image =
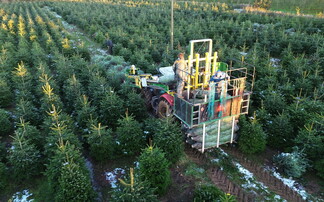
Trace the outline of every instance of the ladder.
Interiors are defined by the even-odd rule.
[[[249,106],[251,92],[244,92],[242,99],[241,108],[241,114],[248,114]]]

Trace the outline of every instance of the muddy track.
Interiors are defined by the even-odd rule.
[[[230,155],[234,157],[239,163],[251,172],[253,173],[255,178],[260,182],[267,186],[270,190],[279,195],[284,199],[285,199],[290,202],[300,202],[304,201],[300,195],[295,191],[290,188],[290,187],[286,185],[280,180],[275,177],[268,171],[259,165],[250,161],[241,153],[238,150],[234,149],[226,149],[225,151]]]
[[[245,190],[238,185],[232,182],[222,170],[218,167],[214,165],[209,167],[207,170],[207,174],[208,176],[215,185],[225,193],[228,193],[235,196],[238,201],[247,202],[251,202],[255,201],[256,196],[250,193],[245,192]],[[194,149],[187,147],[186,149],[186,153],[190,159],[191,160],[195,163],[199,165],[207,164],[210,160],[207,156],[207,155],[201,153]]]
[[[273,176],[269,171],[267,171],[259,165],[253,163],[244,157],[244,155],[236,151],[231,149],[227,149],[226,152],[230,155],[234,157],[239,163],[251,172],[252,172],[257,180],[267,186],[269,190],[281,196],[282,198],[292,202],[300,202],[304,201],[300,195],[282,182],[282,181]],[[233,183],[221,169],[217,166],[213,165],[207,169],[207,175],[216,186],[224,192],[236,196],[238,201],[248,202],[255,201],[256,196],[251,193],[247,193],[240,185]],[[207,164],[212,160],[208,156],[188,147],[186,149],[186,153],[191,160],[195,163],[199,165]]]

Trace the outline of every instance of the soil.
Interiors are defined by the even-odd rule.
[[[270,179],[269,177],[265,177],[267,174],[262,171],[263,167],[273,167],[275,166],[272,160],[274,155],[280,153],[279,151],[272,149],[268,147],[266,149],[263,153],[255,155],[245,155],[241,153],[237,147],[233,146],[227,146],[225,145],[221,147],[225,152],[231,155],[243,165],[247,169],[255,174],[257,179],[262,182],[275,192],[280,195],[284,198],[289,200],[291,196],[287,195],[290,190],[283,191],[282,188],[281,182],[274,179]],[[322,199],[323,199],[324,181],[317,177],[314,172],[308,172],[300,179],[295,180],[302,185],[306,192]]]

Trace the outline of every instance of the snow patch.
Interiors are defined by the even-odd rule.
[[[220,159],[212,159],[211,162],[219,163]]]
[[[270,63],[272,67],[279,67],[279,64],[281,60],[277,58],[270,58]]]
[[[246,189],[258,190],[262,190],[265,193],[270,194],[270,193],[267,186],[266,186],[261,182],[257,181],[254,177],[253,173],[252,173],[248,170],[244,168],[241,164],[237,163],[235,163],[235,165],[239,170],[240,173],[243,174],[243,179],[247,182],[244,184],[242,184],[242,187]],[[283,199],[279,196],[279,195],[275,195],[273,199],[276,201],[287,201]],[[269,198],[268,198],[269,200],[271,199]]]
[[[116,188],[117,186],[117,182],[119,177],[120,179],[120,176],[125,174],[125,170],[121,168],[116,168],[111,172],[105,172],[105,175],[107,182],[108,180],[112,188]]]
[[[249,53],[244,52],[238,52],[243,56],[245,56]]]
[[[303,186],[299,184],[294,180],[290,178],[285,178],[280,175],[280,174],[275,171],[275,168],[266,167],[266,170],[270,171],[274,177],[275,177],[280,180],[286,185],[299,194],[300,194],[304,201],[305,200],[309,197],[309,194],[304,190]],[[286,153],[281,153],[284,154],[288,154]]]
[[[33,199],[27,199],[33,195],[33,194],[28,192],[30,191],[26,189],[26,190],[21,191],[23,192],[16,192],[12,197],[12,201],[15,202],[30,202],[35,200]]]
[[[134,162],[135,168],[139,168],[140,163],[137,161]]]
[[[245,10],[243,9],[234,9],[234,12],[241,13]]]

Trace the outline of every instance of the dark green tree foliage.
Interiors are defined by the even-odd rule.
[[[268,120],[267,133],[267,142],[271,147],[278,148],[287,148],[292,147],[293,143],[293,139],[294,139],[296,135],[293,131],[293,128],[290,122],[289,117],[287,114],[284,113],[279,115],[272,119]]]
[[[88,91],[87,95],[89,95],[90,99],[91,99],[97,108],[101,107],[100,104],[102,102],[105,100],[110,100],[108,101],[115,103],[113,102],[117,99],[119,102],[118,98],[116,98],[117,95],[110,91],[113,91],[108,85],[106,78],[102,76],[98,73],[93,73],[93,74],[90,78],[90,82],[88,86]]]
[[[140,155],[138,160],[139,164],[139,170],[140,180],[143,181],[147,181],[150,187],[157,188],[155,193],[161,196],[161,195],[165,194],[168,188],[171,183],[171,174],[169,168],[170,162],[165,158],[165,154],[159,148],[150,146],[142,151],[141,155]]]
[[[18,125],[19,127],[16,131],[21,134],[24,134],[25,138],[34,144],[38,150],[42,150],[44,146],[45,142],[45,138],[37,128],[29,123],[30,122],[25,122],[23,118],[20,118],[20,122]]]
[[[5,78],[1,76],[0,77],[0,107],[8,107],[11,103],[12,105],[13,99],[13,95],[12,91]]]
[[[129,89],[122,92],[125,94],[121,97],[124,97],[124,105],[126,109],[128,109],[129,114],[133,115],[136,119],[136,120],[141,121],[148,116],[147,111],[145,105],[144,99],[142,98],[140,94],[135,92],[134,89]]]
[[[155,145],[160,148],[164,152],[167,159],[172,163],[173,163],[177,162],[179,158],[183,155],[184,148],[182,135],[181,128],[172,118],[167,118],[163,119],[148,119],[146,122],[146,130],[152,138]]]
[[[216,187],[212,185],[201,185],[195,189],[194,194],[194,201],[201,201],[210,202],[219,201],[220,196],[221,196],[224,194],[221,190]]]
[[[111,90],[107,92],[103,98],[100,103],[100,112],[101,116],[100,119],[104,121],[102,122],[109,127],[113,129],[115,129],[117,125],[117,124],[116,120],[120,119],[122,115],[126,110],[123,106],[123,101],[116,93]]]
[[[16,55],[16,61],[22,61],[26,64],[28,65],[32,65],[32,63],[30,59],[30,47],[28,42],[25,38],[21,37],[20,36]]]
[[[64,201],[64,202],[75,201],[81,202],[86,201],[93,201],[95,197],[94,191],[92,187],[90,179],[86,172],[85,171],[81,169],[79,165],[70,160],[68,161],[63,163],[63,166],[61,166],[61,173],[59,179],[59,189],[57,190],[55,199],[59,202]]]
[[[314,167],[320,177],[324,178],[324,171],[323,167],[324,163],[323,159],[318,157],[324,155],[324,140],[323,131],[324,127],[322,121],[322,119],[319,115],[319,122],[314,122],[310,124],[305,125],[303,129],[300,130],[297,136],[294,141],[298,146],[306,154],[307,158],[313,161],[315,166]]]
[[[64,85],[65,81],[72,77],[72,76],[75,72],[74,71],[74,66],[69,59],[60,54],[56,54],[55,57],[54,66],[59,76],[56,78],[55,78],[57,82],[57,85],[61,87]]]
[[[8,112],[2,109],[0,109],[0,136],[9,135],[10,132],[12,128],[12,125],[10,121],[10,116]]]
[[[135,120],[133,116],[129,116],[127,112],[124,118],[118,120],[118,126],[116,130],[117,139],[118,143],[117,148],[118,151],[122,152],[123,155],[134,155],[140,153],[141,149],[145,147],[146,140],[143,131],[139,122]]]
[[[294,147],[292,153],[282,153],[275,156],[274,156],[273,160],[275,164],[282,172],[289,177],[299,177],[305,172],[307,167],[309,166],[308,161],[305,157],[305,154],[296,147]]]
[[[90,153],[91,157],[98,161],[102,162],[105,160],[114,158],[113,157],[113,153],[115,145],[112,136],[112,131],[105,126],[101,126],[101,122],[97,125],[92,125],[91,131],[89,135],[87,137],[87,141],[90,146]]]
[[[85,162],[79,150],[73,145],[72,145],[68,142],[59,141],[57,149],[54,151],[54,155],[51,156],[49,162],[46,166],[47,166],[45,173],[46,176],[52,193],[57,193],[58,190],[63,191],[61,190],[60,189],[60,179],[62,175],[62,170],[64,166],[68,164],[68,162],[73,161],[73,164],[77,164],[84,174],[87,171],[85,167]]]
[[[275,115],[283,112],[283,111],[287,106],[285,102],[285,101],[281,95],[280,97],[280,92],[271,91],[271,89],[269,89],[268,91],[267,89],[267,94],[265,95],[264,102],[264,106],[267,111],[273,115]]]
[[[155,189],[149,186],[147,182],[139,180],[137,175],[134,176],[133,170],[131,167],[130,176],[129,178],[124,181],[125,180],[120,180],[120,185],[119,183],[117,188],[112,191],[111,196],[111,201],[116,202],[137,202],[142,201],[157,202],[158,200],[157,196],[154,194],[155,190]],[[130,181],[128,184],[128,180]]]
[[[74,74],[73,74],[71,78],[68,79],[65,83],[63,87],[64,100],[63,100],[65,104],[65,110],[70,114],[74,111],[79,97],[83,94],[83,89],[81,84]]]
[[[296,97],[295,99],[295,103],[291,104],[288,108],[288,112],[290,116],[291,123],[294,129],[294,132],[297,133],[302,128],[306,125],[311,123],[314,118],[315,116],[319,122],[322,118],[317,114],[319,113],[323,111],[324,111],[324,105],[322,101],[320,100],[314,101],[308,100],[310,99],[300,97]]]
[[[35,106],[32,102],[33,101],[26,100],[23,98],[21,98],[21,99],[17,101],[16,109],[16,113],[17,117],[22,117],[26,122],[30,122],[32,124],[30,125],[39,126],[41,123],[41,117],[40,112]]]
[[[32,97],[31,89],[33,88],[32,83],[32,76],[31,76],[29,68],[22,62],[21,62],[17,64],[16,65],[15,70],[12,72],[14,76],[13,77],[13,81],[15,85],[16,91],[15,95],[17,100],[24,98],[30,100],[32,100],[33,96]]]
[[[98,116],[96,112],[96,108],[93,106],[91,106],[91,104],[87,96],[83,95],[84,96],[80,96],[76,105],[76,118],[77,126],[81,131],[81,133],[86,134],[88,134],[90,130],[90,125],[92,124],[89,125],[90,120],[96,120]]]
[[[60,141],[68,142],[73,145],[77,148],[81,148],[81,146],[80,142],[77,137],[73,132],[73,121],[72,121],[70,116],[64,113],[61,113],[61,110],[57,109],[54,105],[52,105],[52,109],[46,113],[51,117],[49,117],[45,118],[43,125],[43,133],[48,135],[46,135],[45,153],[48,157],[52,156],[56,148],[57,143]]]
[[[48,59],[47,55],[46,55],[44,50],[43,49],[37,41],[35,41],[32,43],[32,47],[30,51],[31,56],[34,67],[35,66],[39,65],[39,64],[47,61]]]
[[[0,193],[2,193],[3,189],[4,191],[6,187],[8,182],[8,171],[5,164],[1,162],[0,163],[0,180],[1,178],[0,183]]]
[[[18,181],[29,179],[34,176],[38,174],[39,174],[40,168],[40,162],[41,157],[40,153],[32,143],[25,136],[24,132],[22,133],[16,131],[15,135],[13,138],[12,146],[9,152],[8,160],[11,166],[13,173],[13,179],[17,180]]]
[[[247,154],[251,154],[258,153],[264,151],[266,144],[266,136],[261,126],[257,121],[255,117],[254,116],[254,120],[251,121],[253,122],[247,121],[245,116],[241,116],[239,120],[239,124],[240,128],[239,133],[240,134],[238,142],[239,146],[239,149],[243,152]]]

